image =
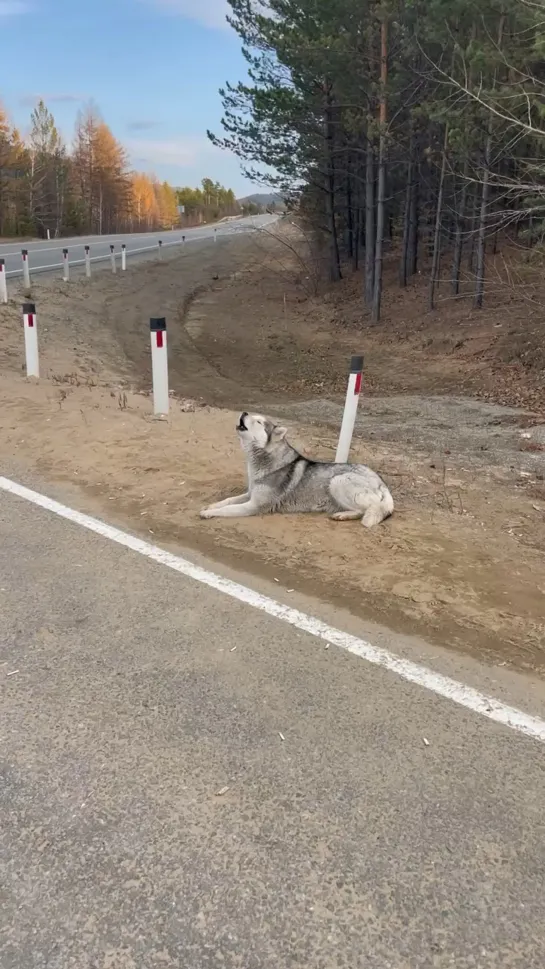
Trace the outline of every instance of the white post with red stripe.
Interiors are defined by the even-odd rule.
[[[122,271],[126,271],[126,244],[122,244],[121,251],[121,267]]]
[[[5,262],[4,258],[0,258],[0,303],[8,303],[7,282]]]
[[[63,280],[68,283],[69,280],[69,266],[68,249],[64,247],[63,252]]]
[[[163,245],[162,240],[159,240],[158,242],[159,258],[162,259],[163,257],[163,251],[162,247]]]
[[[115,256],[115,248],[113,244],[110,244],[110,253],[111,265],[112,273],[116,273],[117,272]]]
[[[24,303],[22,307],[23,315],[26,367],[26,376],[39,378],[38,336],[37,335],[37,320],[35,307],[35,303]]]
[[[364,360],[363,355],[353,355],[351,358],[349,378],[342,422],[335,459],[336,463],[347,463],[350,451],[354,427],[362,383],[363,364]]]
[[[151,318],[150,323],[151,346],[152,356],[152,373],[154,412],[156,416],[169,414],[168,360],[166,322],[165,318]]]
[[[30,286],[30,276],[28,256],[28,249],[21,249],[22,256],[23,270],[23,277],[25,289],[29,294]]]

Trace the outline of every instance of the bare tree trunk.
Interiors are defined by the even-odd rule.
[[[480,208],[480,204],[478,195],[476,187],[472,195],[470,206],[471,210],[470,227],[470,242],[467,260],[468,271],[473,274],[475,270],[475,244],[478,227],[478,219]]]
[[[325,117],[326,165],[326,224],[329,237],[329,275],[330,281],[335,282],[341,279],[340,259],[335,212],[335,134],[333,120],[333,108],[330,85],[326,83]]]
[[[374,280],[375,214],[375,180],[373,146],[368,136],[366,163],[365,202],[365,303],[370,306],[373,300]]]
[[[419,142],[417,139],[414,163],[414,176],[411,197],[409,220],[408,251],[407,256],[407,272],[410,277],[417,273],[418,265],[419,223],[419,179],[420,175],[419,154]]]
[[[355,210],[354,216],[354,231],[353,238],[352,261],[352,266],[354,271],[357,271],[359,267],[359,252],[360,242],[361,220],[361,207],[358,205]]]
[[[435,309],[435,291],[440,271],[441,239],[442,211],[448,139],[448,124],[445,128],[441,167],[437,198],[432,260],[429,293],[429,310]]]
[[[378,322],[380,318],[382,287],[383,245],[384,240],[386,171],[385,152],[384,143],[379,148],[377,191],[377,217],[375,251],[374,280],[372,315],[373,322]]]
[[[483,303],[485,278],[486,234],[486,223],[490,185],[490,166],[492,150],[492,141],[494,126],[494,115],[490,111],[487,127],[484,152],[484,168],[482,186],[478,234],[477,239],[476,287],[473,304],[475,308],[481,308]],[[502,14],[499,22],[497,47],[501,51],[505,15]],[[494,78],[494,86],[496,79],[496,74]]]
[[[460,272],[464,240],[464,233],[466,222],[466,211],[468,182],[467,180],[468,168],[467,160],[464,164],[463,178],[459,202],[456,212],[456,223],[451,280],[452,291],[453,295],[458,295],[460,283]]]
[[[491,111],[488,121],[484,152],[484,168],[482,184],[479,223],[476,250],[476,286],[473,304],[475,308],[481,308],[483,303],[485,275],[486,237],[486,221],[489,193],[489,182],[493,124],[493,115]]]
[[[340,259],[334,205],[335,198],[334,191],[334,181],[330,174],[326,177],[327,183],[325,199],[326,213],[326,222],[328,234],[329,268],[329,278],[332,283],[341,280]]]
[[[388,77],[388,25],[385,17],[381,24],[381,89],[379,115],[380,128],[377,191],[377,218],[375,252],[374,286],[372,310],[372,319],[376,324],[380,319],[382,288],[383,246],[384,238],[386,184],[386,134],[387,112],[387,93],[386,88]]]
[[[346,211],[347,233],[347,254],[349,259],[353,260],[354,244],[354,224],[353,201],[353,197],[351,183],[351,176],[349,171],[346,178]]]
[[[399,285],[404,288],[407,284],[408,270],[408,261],[412,197],[414,189],[414,169],[413,146],[414,138],[411,124],[411,130],[409,142],[409,157],[407,171],[403,224],[402,247],[399,271]]]

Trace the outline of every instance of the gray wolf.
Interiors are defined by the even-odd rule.
[[[300,454],[286,439],[287,429],[260,415],[242,412],[236,429],[241,445],[246,455],[248,484],[247,491],[243,494],[225,499],[201,511],[201,519],[243,517],[275,512],[288,513],[304,513],[321,512],[329,514],[335,521],[360,520],[365,527],[377,525],[392,514],[394,507],[392,495],[380,476],[365,465],[340,464],[311,460]]]

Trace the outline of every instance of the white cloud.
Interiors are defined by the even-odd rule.
[[[19,103],[23,106],[33,106],[42,99],[47,106],[51,103],[79,103],[87,98],[83,95],[58,93],[60,94],[29,94],[21,96]]]
[[[146,1],[165,11],[185,18],[211,28],[229,29],[225,17],[231,10],[226,0],[148,0]]]
[[[25,14],[31,10],[31,5],[23,0],[0,0],[0,19]]]
[[[159,165],[167,165],[182,168],[194,165],[216,149],[205,136],[196,135],[194,136],[178,137],[166,140],[130,139],[125,142],[131,156],[133,165],[141,169],[147,167],[151,169]]]
[[[146,131],[160,126],[161,122],[154,120],[140,119],[142,120],[135,120],[127,123],[127,129],[130,131]]]

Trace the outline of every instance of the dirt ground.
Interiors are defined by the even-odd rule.
[[[40,382],[24,379],[19,290],[0,314],[0,450],[3,465],[15,471],[35,470],[46,481],[71,483],[81,489],[81,505],[152,539],[196,548],[216,559],[350,608],[352,612],[495,662],[545,672],[545,442],[543,369],[511,360],[507,338],[494,342],[495,329],[513,329],[513,353],[522,332],[522,307],[491,311],[457,339],[458,322],[421,318],[406,300],[403,328],[393,304],[386,304],[384,329],[370,327],[358,317],[355,281],[348,278],[335,296],[308,297],[309,282],[284,245],[266,235],[243,236],[214,245],[204,242],[161,263],[143,263],[124,274],[97,273],[92,280],[39,280],[32,295],[37,304],[42,374]],[[241,489],[244,468],[234,429],[236,410],[259,407],[289,422],[292,440],[310,455],[333,457],[350,352],[366,353],[366,375],[352,457],[370,464],[384,476],[394,494],[396,513],[385,525],[368,532],[357,523],[335,523],[316,515],[202,522],[197,511],[212,500]],[[173,407],[168,423],[151,419],[148,317],[167,316]]]

